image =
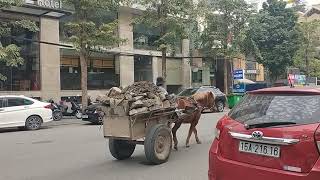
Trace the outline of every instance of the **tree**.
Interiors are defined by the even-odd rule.
[[[320,45],[320,20],[311,20],[313,21],[308,21],[302,22],[298,24],[298,28],[300,32],[299,50],[297,52],[294,59],[294,66],[299,68],[303,71],[304,71],[307,76],[318,74],[319,73],[312,71],[317,69],[318,71],[319,67],[311,67],[310,64],[314,66],[315,65],[319,65],[319,63],[314,62],[310,63],[311,61],[315,61],[315,58],[318,52],[317,47],[319,47]]]
[[[228,61],[234,57],[238,57],[242,55],[242,42],[244,38],[244,33],[247,27],[248,20],[253,12],[250,5],[243,0],[212,0],[208,1],[207,8],[208,6],[207,12],[205,16],[205,28],[202,34],[202,40],[203,50],[206,56],[213,57],[220,56],[224,57],[225,61],[224,73],[224,80],[225,92],[228,92],[227,72],[229,73],[226,66]]]
[[[162,74],[163,78],[166,78],[166,60],[167,52],[173,52],[174,54],[176,44],[183,39],[189,38],[197,27],[196,22],[196,6],[193,2],[193,0],[135,0],[136,3],[142,6],[144,10],[142,14],[134,20],[134,23],[141,24],[151,28],[156,28],[160,30],[160,36],[156,43],[159,49],[162,53]]]
[[[299,34],[296,27],[297,21],[297,16],[295,12],[292,8],[286,8],[287,3],[281,0],[267,0],[267,2],[263,3],[263,8],[252,18],[250,22],[249,29],[247,33],[246,41],[247,52],[252,52],[258,62],[262,64],[268,70],[270,77],[271,82],[275,82],[280,76],[285,75],[287,68],[293,64],[293,58],[299,46],[298,42],[299,38]]]
[[[6,65],[4,66],[13,67],[17,67],[24,64],[24,60],[21,56],[20,52],[21,48],[14,44],[3,44],[0,39],[0,63]],[[35,32],[39,30],[36,24],[29,20],[24,19],[20,20],[14,20],[0,21],[0,38],[14,38],[16,37],[11,37],[11,33],[13,28],[20,28]],[[2,8],[9,8],[13,6],[18,6],[22,4],[22,0],[0,0],[0,13]],[[4,81],[7,79],[4,75],[0,73],[0,81]]]
[[[101,50],[111,48],[127,41],[118,37],[115,32],[116,32],[118,25],[116,20],[107,23],[105,22],[99,22],[95,21],[100,18],[99,17],[103,11],[117,12],[121,1],[116,0],[112,1],[100,0],[65,0],[65,3],[73,7],[74,9],[73,19],[69,22],[65,24],[65,28],[66,32],[69,36],[68,38],[75,48],[79,54],[80,59],[81,75],[82,103],[83,110],[87,107],[88,101],[88,92],[87,83],[88,79],[87,74],[87,66],[92,52],[100,51]]]

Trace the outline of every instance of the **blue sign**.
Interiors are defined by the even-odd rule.
[[[238,69],[240,70],[234,70],[233,73],[233,79],[235,80],[244,79],[244,70],[242,69]]]
[[[236,93],[245,93],[245,84],[241,83],[237,84],[234,84],[233,87],[233,92]]]

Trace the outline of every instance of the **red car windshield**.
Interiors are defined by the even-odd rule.
[[[308,124],[320,122],[320,96],[288,95],[265,95],[259,94],[255,95],[251,94],[245,96],[237,106],[229,112],[229,117],[242,123],[251,124],[265,123],[272,122],[291,122],[297,124]]]

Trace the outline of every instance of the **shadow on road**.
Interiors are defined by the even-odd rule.
[[[33,131],[29,131],[22,127],[14,127],[12,128],[0,128],[0,133],[7,133],[22,132],[31,132]],[[51,129],[52,127],[47,126],[43,126],[38,130],[35,131],[40,131],[48,129]]]

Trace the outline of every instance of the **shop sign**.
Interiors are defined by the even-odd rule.
[[[62,1],[60,0],[61,1],[55,0],[38,0],[38,4],[39,6],[51,8],[56,9],[62,9]]]
[[[233,87],[233,92],[236,93],[244,93],[245,91],[245,84],[243,83],[237,83],[239,84],[234,84]]]
[[[237,69],[239,70],[234,70],[233,72],[233,76],[234,80],[237,80],[244,79],[244,70],[242,69]]]
[[[246,74],[257,74],[257,70],[246,70]]]
[[[37,5],[43,7],[55,9],[62,9],[62,1],[60,0],[26,0],[25,2],[28,4],[32,4]]]

